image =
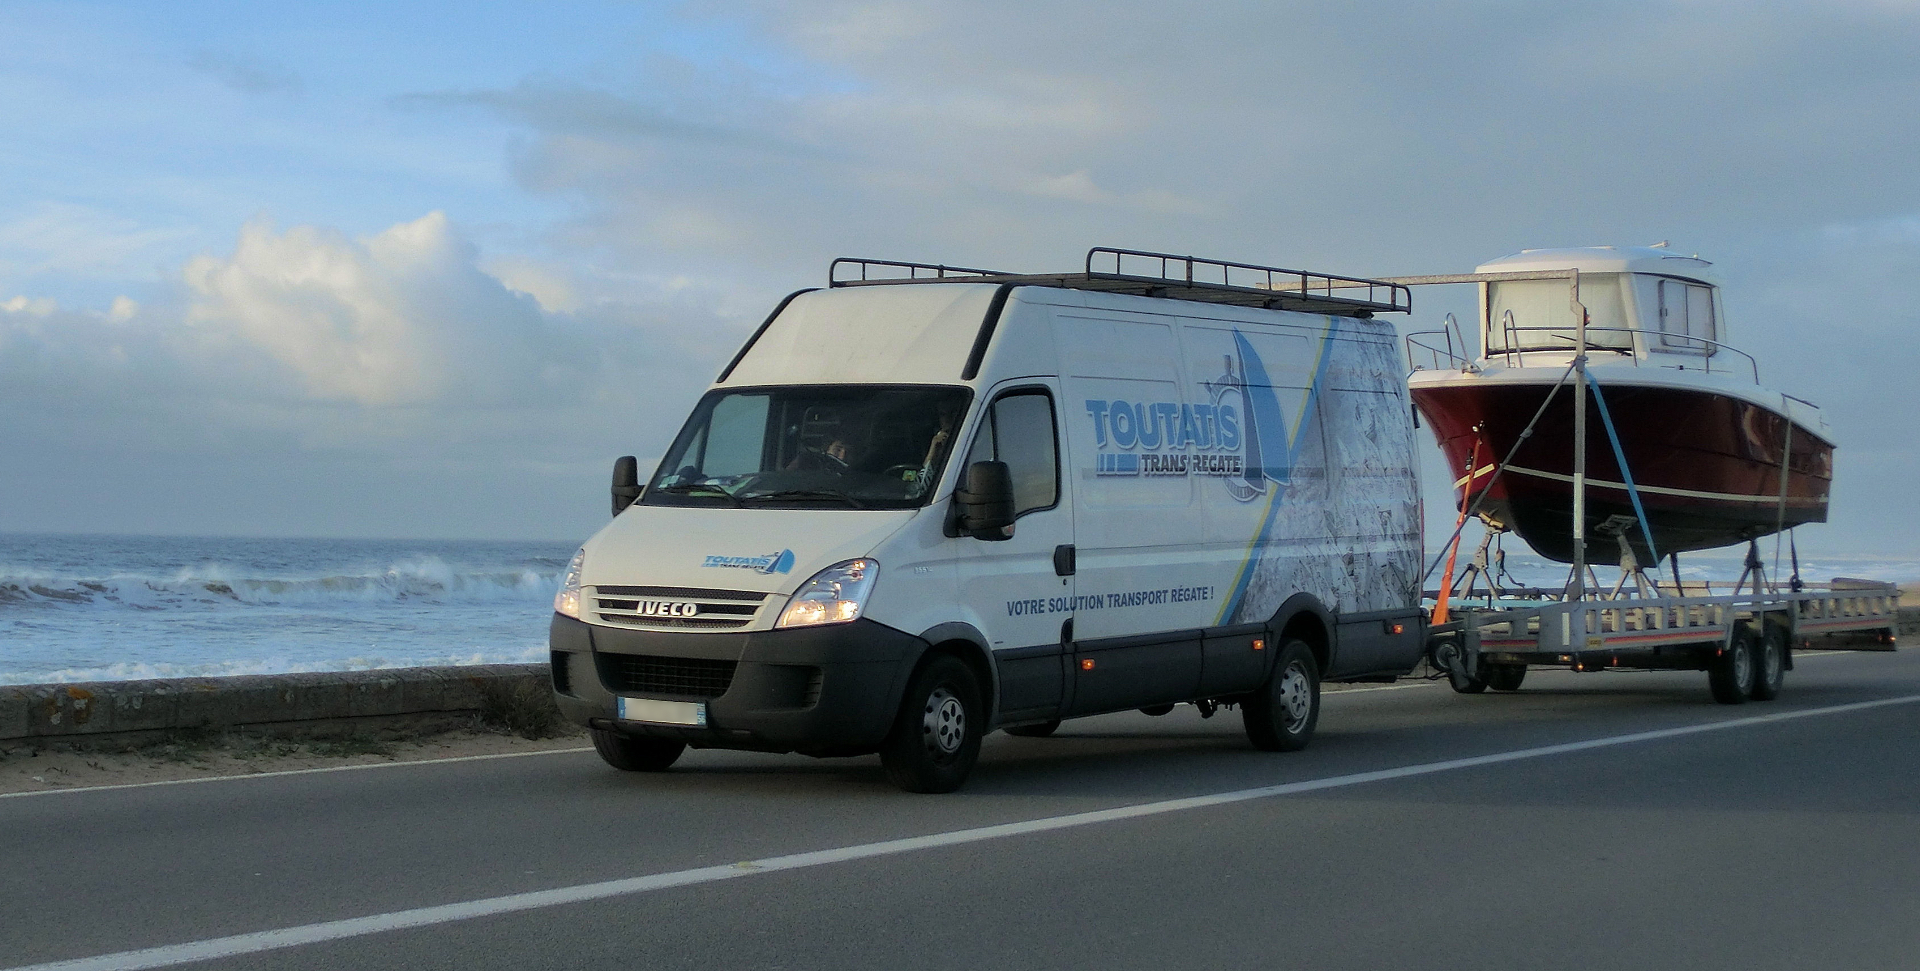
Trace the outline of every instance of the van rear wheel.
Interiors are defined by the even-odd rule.
[[[933,659],[918,675],[908,689],[890,735],[879,753],[889,780],[905,791],[924,793],[946,793],[961,787],[978,757],[986,717],[978,678],[971,667],[954,657],[945,655]]]
[[[1317,663],[1308,645],[1297,639],[1283,644],[1276,659],[1274,670],[1267,682],[1248,696],[1242,707],[1243,725],[1252,744],[1262,751],[1297,751],[1308,746],[1316,726],[1320,703],[1320,677]]]
[[[615,731],[594,729],[591,733],[596,751],[607,764],[623,771],[654,772],[666,771],[686,750],[686,743],[664,739],[630,736]]]
[[[1060,719],[1053,719],[1045,722],[1008,727],[1004,729],[1008,734],[1020,737],[1048,737],[1054,734],[1062,723]]]

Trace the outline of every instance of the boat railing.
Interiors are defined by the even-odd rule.
[[[1404,338],[1409,366],[1416,370],[1429,369],[1421,364],[1422,357],[1416,351],[1421,352],[1432,370],[1451,369],[1466,371],[1475,369],[1463,336],[1459,330],[1458,323],[1453,313],[1447,313],[1442,328],[1411,333]]]
[[[1682,370],[1699,370],[1710,374],[1716,372],[1713,362],[1717,352],[1723,350],[1735,355],[1746,365],[1752,380],[1757,384],[1759,380],[1757,361],[1753,356],[1728,344],[1702,337],[1663,335],[1669,339],[1684,341],[1691,345],[1711,346],[1711,351],[1701,355],[1697,365],[1657,363],[1646,360],[1632,348],[1632,335],[1647,333],[1637,328],[1617,327],[1597,327],[1589,325],[1585,328],[1588,334],[1625,334],[1629,345],[1625,347],[1588,341],[1587,352],[1612,352],[1630,359],[1637,366],[1660,367]],[[1507,366],[1524,366],[1526,353],[1557,352],[1564,349],[1556,345],[1533,342],[1522,344],[1526,333],[1547,333],[1552,341],[1565,341],[1564,351],[1572,352],[1575,339],[1564,326],[1522,326],[1515,323],[1510,311],[1503,315],[1501,325],[1504,346],[1499,350],[1489,349],[1485,356],[1488,361],[1499,357]],[[1716,373],[1737,374],[1738,366],[1723,363]]]

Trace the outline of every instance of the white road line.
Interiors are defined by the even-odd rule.
[[[560,749],[490,754],[432,759],[357,764],[230,775],[210,776],[171,780],[0,793],[0,799],[18,798],[215,782],[388,768],[483,761],[544,755],[588,752],[594,750],[590,746]]]
[[[1800,710],[1558,744],[1319,779],[1126,806],[672,872],[460,902],[49,963],[13,967],[3,971],[140,971],[426,926],[787,871],[1269,798],[1425,775],[1515,761],[1920,702],[1920,694]]]

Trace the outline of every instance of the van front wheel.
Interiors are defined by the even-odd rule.
[[[895,723],[879,754],[889,780],[904,791],[941,794],[959,789],[977,759],[986,718],[978,678],[967,664],[949,655],[934,658],[910,685]]]
[[[659,772],[667,770],[685,751],[686,743],[664,739],[629,736],[615,731],[595,729],[591,732],[596,752],[611,766],[624,771]]]
[[[1242,708],[1243,722],[1249,739],[1256,748],[1266,751],[1296,751],[1306,747],[1315,731],[1320,704],[1320,677],[1317,663],[1308,645],[1297,639],[1283,645],[1275,663],[1274,671],[1268,682],[1248,696]]]

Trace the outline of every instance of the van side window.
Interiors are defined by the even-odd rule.
[[[1010,393],[997,399],[988,410],[968,458],[968,464],[983,461],[1007,462],[1013,483],[1017,516],[1030,511],[1052,507],[1058,502],[1058,462],[1056,429],[1052,399],[1045,391],[1030,390]]]

